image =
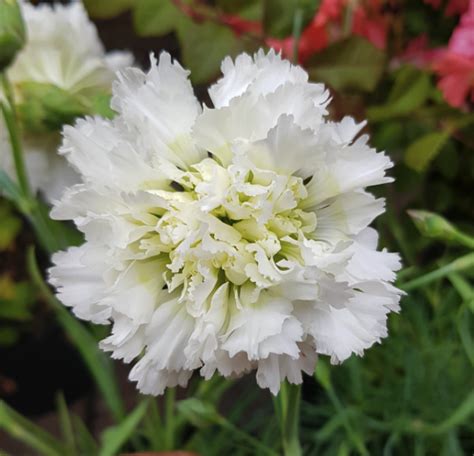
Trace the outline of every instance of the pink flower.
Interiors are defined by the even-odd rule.
[[[403,53],[398,58],[394,59],[397,66],[400,62],[407,62],[419,68],[430,68],[433,62],[441,58],[447,50],[443,48],[433,49],[428,48],[428,38],[426,34],[422,34],[408,42],[408,43]]]
[[[474,100],[474,60],[455,53],[446,53],[443,58],[435,62],[433,66],[434,70],[440,75],[440,79],[438,83],[438,87],[442,92],[446,101],[451,105],[455,107],[461,107],[465,99],[469,97],[472,103]]]
[[[446,51],[441,54],[432,64],[433,70],[441,76],[438,85],[448,103],[456,107],[460,107],[466,98],[470,97],[471,101],[474,101],[474,0],[470,0],[469,8],[467,12],[462,16],[459,24],[454,31],[451,37]]]
[[[461,107],[467,98],[474,102],[474,0],[469,0],[469,8],[461,17],[460,21],[451,36],[447,47],[432,49],[427,48],[428,41],[426,35],[422,35],[416,38],[409,43],[404,53],[400,56],[399,60],[405,61],[420,67],[431,68],[439,77],[438,86],[447,102],[454,107]],[[438,0],[429,0],[434,6],[438,5]]]

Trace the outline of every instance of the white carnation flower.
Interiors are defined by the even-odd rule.
[[[85,244],[54,255],[50,281],[57,289],[59,299],[80,318],[101,324],[113,323],[111,335],[100,343],[103,349],[128,362],[139,357],[129,376],[144,393],[161,394],[167,386],[185,385],[196,368],[207,379],[217,372],[227,378],[255,369],[258,384],[276,394],[283,380],[301,384],[303,372],[313,374],[317,353],[328,355],[335,364],[363,351],[387,335],[387,313],[398,310],[400,291],[391,285],[400,266],[398,254],[377,250],[377,232],[368,226],[384,209],[384,201],[366,192],[365,187],[390,182],[384,171],[393,165],[388,157],[367,146],[367,135],[354,139],[362,127],[349,118],[337,123],[326,122],[328,94],[323,85],[309,83],[306,72],[273,53],[259,52],[253,58],[243,53],[234,62],[228,57],[222,64],[223,77],[208,90],[215,108],[200,107],[188,79],[188,73],[165,52],[146,74],[136,68],[122,71],[114,84],[112,105],[119,115],[112,121],[92,117],[64,129],[64,141],[61,151],[82,176],[82,183],[70,188],[52,211],[54,219],[73,220],[86,237]]]
[[[27,42],[7,72],[14,89],[18,101],[22,101],[21,85],[25,83],[51,84],[72,94],[77,94],[85,99],[89,96],[102,90],[108,93],[117,70],[122,69],[132,64],[132,55],[126,52],[114,52],[106,54],[93,23],[89,19],[81,2],[74,2],[69,5],[43,5],[34,6],[26,2],[21,2],[21,8],[27,31]],[[41,190],[49,201],[59,197],[67,184],[71,185],[79,180],[76,174],[56,152],[60,142],[59,135],[51,134],[30,135],[24,138],[25,155],[27,171],[34,191]],[[0,122],[0,167],[13,176],[15,173],[8,140],[8,135],[2,118]]]

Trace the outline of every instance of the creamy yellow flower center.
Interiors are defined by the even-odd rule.
[[[167,208],[160,216],[152,235],[142,240],[141,246],[148,251],[166,253],[169,257],[165,279],[170,291],[182,287],[183,296],[200,305],[219,284],[226,281],[237,287],[247,284],[255,288],[267,288],[279,282],[286,268],[280,262],[285,259],[302,262],[297,243],[314,231],[316,226],[316,213],[303,211],[299,205],[308,195],[301,177],[280,175],[272,171],[256,169],[234,164],[225,168],[210,157],[193,166],[191,170],[180,175],[179,181],[172,184],[169,191],[162,190],[154,192],[166,201]]]

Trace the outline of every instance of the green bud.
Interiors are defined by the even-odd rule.
[[[421,233],[427,237],[434,238],[438,238],[451,241],[456,230],[453,225],[440,215],[431,212],[420,210],[409,210],[408,213]]]
[[[0,71],[2,71],[11,64],[17,53],[23,46],[25,42],[26,36],[25,28],[18,2],[15,0],[0,0]]]
[[[449,242],[454,242],[473,248],[474,244],[474,239],[460,231],[446,219],[438,214],[427,211],[419,210],[409,210],[408,213],[414,222],[421,234],[427,237]]]
[[[63,125],[73,123],[76,118],[92,113],[91,107],[85,105],[86,100],[54,85],[34,82],[27,82],[16,85],[19,93],[17,108],[18,114],[23,126],[28,132],[37,133],[60,130]]]

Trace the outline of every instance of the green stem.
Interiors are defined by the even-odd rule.
[[[399,285],[400,288],[405,291],[410,291],[447,276],[453,273],[462,271],[474,267],[474,253],[469,253],[436,270],[430,272],[420,277],[414,279],[404,284]]]
[[[280,419],[282,444],[283,446],[283,452],[285,456],[298,456],[302,455],[301,445],[299,439],[299,422],[301,395],[301,385],[294,385],[286,382],[281,385],[280,393],[276,399],[277,404],[276,408],[276,412]]]
[[[1,74],[0,77],[4,93],[8,102],[8,104],[0,100],[0,106],[5,122],[6,127],[8,131],[16,174],[22,201],[17,205],[19,210],[30,220],[39,238],[41,244],[44,249],[50,253],[59,250],[60,244],[54,233],[52,232],[48,216],[42,209],[32,193],[28,178],[24,157],[24,153],[21,141],[21,137],[15,110],[14,92],[5,73]]]
[[[15,111],[14,97],[13,90],[5,73],[1,75],[3,89],[9,104],[9,106],[2,102],[1,107],[6,126],[9,134],[12,151],[17,178],[19,184],[24,196],[31,199],[31,191],[26,171],[26,167],[24,162],[23,151]]]
[[[296,65],[298,62],[298,53],[299,43],[301,35],[303,20],[303,10],[299,7],[295,12],[293,20],[293,29],[292,33],[293,39],[293,61]]]
[[[175,397],[176,393],[175,388],[167,388],[165,395],[165,415],[166,437],[166,449],[170,450],[174,450],[174,434],[175,430],[174,421]]]

